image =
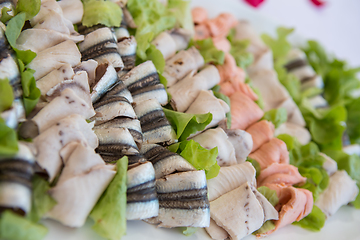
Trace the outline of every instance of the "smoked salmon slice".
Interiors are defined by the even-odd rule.
[[[305,177],[302,177],[298,170],[298,168],[294,166],[289,164],[284,164],[274,163],[270,165],[265,169],[264,170],[263,169],[257,179],[258,187],[268,184],[280,184],[282,183],[286,185],[292,185],[301,183],[305,183],[306,179]]]
[[[260,120],[264,113],[263,112],[257,104],[246,95],[243,93],[239,91],[237,91],[230,96],[231,109],[232,123],[231,129],[239,129],[243,130],[247,128],[247,127]],[[285,148],[286,150],[286,146],[285,144]]]
[[[220,83],[224,82],[227,80],[233,79],[235,77],[240,73],[238,72],[236,62],[234,58],[231,54],[227,53],[226,52],[223,65],[218,65],[216,66],[219,72],[221,80],[220,79]]]
[[[204,24],[206,24],[210,31],[211,36],[214,37],[223,37],[225,38],[230,30],[232,28],[236,26],[238,22],[236,18],[231,14],[227,13],[222,13],[215,18],[207,20]]]
[[[254,159],[259,163],[261,170],[267,168],[270,164],[275,163],[282,163],[289,164],[289,152],[288,152],[286,144],[281,140],[276,138],[272,138],[270,141],[264,144],[257,150],[249,155],[250,158]]]
[[[275,225],[275,229],[274,229],[266,233],[268,234],[272,233],[278,229],[287,225],[295,221],[299,221],[306,216],[312,211],[313,205],[313,197],[311,192],[305,189],[295,188],[291,186],[287,186],[283,184],[267,184],[266,186],[271,189],[276,191],[279,198],[279,203],[275,207],[279,212],[279,220],[274,221]]]
[[[201,7],[194,7],[191,12],[193,21],[195,25],[201,24],[205,22],[208,18],[207,10]]]
[[[255,151],[261,146],[265,143],[269,142],[274,136],[275,128],[272,122],[266,120],[262,120],[252,125],[248,128],[245,130],[252,136],[253,140],[253,147],[251,152]]]

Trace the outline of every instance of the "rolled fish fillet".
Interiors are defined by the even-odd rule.
[[[255,73],[250,73],[249,77],[251,78],[254,86],[259,90],[264,101],[264,111],[267,111],[271,109],[279,107],[282,103],[290,97],[288,92],[282,84],[280,83],[274,70],[262,70]]]
[[[251,187],[248,182],[246,182],[237,188],[223,195],[215,200],[210,202],[210,206],[211,210],[210,214],[212,219],[217,225],[225,230],[228,234],[231,239],[241,239],[246,236],[258,229],[263,225],[264,219],[264,212],[262,207],[256,196],[253,192]]]
[[[233,144],[228,140],[228,136],[227,135],[224,131],[223,129],[218,127],[218,128],[213,129],[209,129],[197,135],[193,138],[192,139],[196,142],[197,142],[203,147],[207,149],[211,149],[215,147],[219,148],[218,149],[218,153],[217,160],[218,164],[220,167],[225,166],[229,166],[233,165],[237,163],[235,155],[235,150]]]
[[[275,163],[282,163],[289,164],[289,153],[287,149],[286,144],[281,140],[276,138],[272,138],[270,141],[264,144],[257,150],[249,155],[249,157],[256,160],[259,164],[262,170],[269,166],[270,164]]]
[[[252,153],[265,143],[271,140],[274,136],[275,128],[271,121],[263,120],[256,123],[255,123],[245,130],[252,136],[253,142],[253,147],[251,151]]]
[[[263,115],[263,112],[257,104],[247,96],[241,92],[236,92],[230,96],[231,110],[232,121],[231,125],[231,129],[239,129],[243,130],[247,128],[251,125],[259,120],[260,120]]]
[[[308,215],[312,211],[313,205],[313,197],[311,192],[305,189],[295,188],[291,186],[287,186],[282,184],[267,184],[266,186],[273,190],[275,190],[279,199],[279,203],[275,207],[279,212],[279,220],[275,220],[275,229],[268,231],[266,234],[272,233],[280,228],[290,224],[295,221],[299,221]]]
[[[38,128],[38,132],[40,133],[44,131],[51,126],[58,120],[67,116],[71,114],[77,114],[81,115],[85,120],[96,114],[92,107],[88,105],[85,101],[75,94],[74,90],[68,89],[64,89],[59,97],[57,97],[54,99],[36,115],[33,117],[32,121],[35,122]]]
[[[104,61],[104,63],[100,64],[96,69],[96,76],[95,80],[91,85],[90,83],[91,93],[91,98],[93,103],[97,102],[104,94],[106,94],[109,89],[118,81],[118,77],[115,69],[113,65],[109,62]]]
[[[227,103],[222,100],[217,98],[214,96],[212,91],[209,91],[201,90],[199,94],[192,104],[188,108],[185,113],[198,114],[202,114],[210,112],[213,116],[213,117],[212,121],[205,127],[208,128],[213,127],[217,125],[222,120],[226,119],[226,113],[230,111],[230,109]]]
[[[124,64],[118,51],[117,40],[114,35],[109,28],[103,27],[96,30],[86,35],[84,41],[79,44],[79,48],[82,55],[82,62],[90,59],[94,59],[100,64],[107,62],[111,63],[117,71],[124,69]]]
[[[356,184],[356,181],[352,180],[345,170],[336,171],[332,176],[330,176],[329,184],[327,188],[320,194],[315,204],[323,211],[327,218],[335,214],[338,209],[342,206],[347,204],[352,201],[354,201],[359,192],[359,188]]]
[[[58,2],[63,12],[64,17],[71,21],[73,25],[81,22],[83,15],[84,12],[83,7],[81,0],[62,0]]]
[[[118,49],[118,51],[124,63],[124,69],[123,69],[125,72],[131,70],[133,67],[134,69],[136,58],[136,53],[137,43],[134,36],[132,36],[127,38],[123,38],[117,43]]]
[[[159,211],[159,202],[157,196],[155,182],[155,172],[153,166],[149,161],[129,169],[127,173],[127,197],[126,216],[127,220],[137,220],[149,218],[157,216]]]
[[[72,23],[61,14],[57,13],[56,11],[50,10],[48,14],[43,17],[40,22],[38,22],[34,27],[33,25],[33,29],[48,29],[56,31],[65,34],[70,35],[79,35],[74,29],[74,27]]]
[[[318,154],[325,158],[325,160],[322,166],[328,174],[330,176],[334,174],[338,169],[337,164],[338,163],[331,158],[325,154],[324,153],[320,153]]]
[[[250,153],[253,147],[253,140],[251,135],[245,131],[244,130],[236,129],[225,129],[226,134],[228,135],[228,139],[233,145],[234,146],[236,159],[238,164],[241,163],[245,162],[247,157]]]
[[[261,171],[257,179],[258,187],[263,186],[269,184],[280,184],[291,185],[304,183],[306,182],[306,178],[301,176],[301,175],[298,170],[298,168],[292,165],[289,164],[285,164],[273,163]]]
[[[62,8],[61,7],[57,1],[53,0],[49,0],[47,1],[42,1],[41,4],[40,10],[37,15],[33,17],[30,21],[31,26],[34,26],[47,15],[53,11],[59,14],[63,14]]]
[[[62,91],[63,91],[68,88],[72,89],[80,98],[84,99],[88,106],[92,106],[91,96],[90,95],[90,91],[87,72],[83,71],[78,71],[72,78],[72,79],[61,81],[63,82],[59,83],[50,89],[46,94],[46,100],[51,101],[55,98],[61,95]]]
[[[81,55],[75,43],[69,39],[65,41],[47,49],[45,49],[37,54],[37,55],[31,62],[28,67],[35,70],[34,76],[36,81],[37,80],[44,76],[53,70],[59,68],[65,63],[69,63],[73,67],[80,63]],[[46,64],[43,63],[46,62]]]
[[[81,35],[75,36],[58,32],[54,30],[48,29],[27,29],[22,31],[18,38],[16,42],[19,48],[25,50],[30,50],[36,53],[38,53],[46,49],[54,46],[58,44],[67,40],[70,40],[76,43],[81,41],[85,38]]]
[[[181,51],[174,56],[167,60],[163,74],[163,75],[167,80],[168,88],[174,84],[179,80],[183,78],[192,71],[196,71],[204,65],[204,60],[199,51],[195,47],[191,47],[190,49]]]
[[[207,186],[205,172],[201,170],[199,171],[191,171],[172,174],[156,180],[156,188],[159,200],[159,210],[158,221],[160,222],[159,227],[181,227],[179,226],[188,227],[209,227],[210,215],[209,202],[207,196]]]
[[[306,128],[296,124],[289,122],[288,122],[281,124],[275,131],[275,136],[277,136],[281,134],[288,134],[297,138],[298,141],[303,145],[305,145],[309,143],[311,139],[311,137],[310,133]]]
[[[267,48],[269,49],[264,49],[264,51],[262,52],[260,52],[260,54],[254,61],[249,67],[248,65],[247,71],[249,75],[256,74],[256,72],[258,72],[264,70],[272,70],[274,69],[273,62],[273,55],[271,49]]]
[[[71,65],[69,64],[65,64],[63,65],[57,69],[52,70],[52,71],[43,77],[37,80],[36,83],[37,87],[40,89],[42,97],[43,96],[45,96],[48,91],[53,87],[58,84],[66,80],[71,79],[74,75],[75,74],[73,69]]]
[[[247,182],[252,186],[256,186],[256,178],[255,180],[256,171],[250,162],[243,162],[245,163],[233,165],[228,167],[221,167],[218,175],[214,178],[208,180],[208,184],[209,200],[210,202],[218,198],[226,193],[231,191],[238,187]]]
[[[306,124],[301,112],[299,108],[291,97],[289,97],[289,98],[282,102],[278,107],[278,108],[282,107],[286,109],[287,113],[287,122],[289,122],[298,125],[302,127],[305,127]]]
[[[170,151],[166,148],[156,144],[147,144],[142,146],[140,153],[142,153],[146,159],[152,163],[154,167],[155,171],[155,175],[156,179],[158,179],[175,172],[181,172],[192,171],[196,170],[190,163],[178,154]]]
[[[72,141],[77,141],[82,142],[86,145],[88,145],[92,148],[96,148],[98,145],[98,139],[92,130],[92,124],[88,124],[85,119],[81,116],[76,114],[71,115],[56,121],[53,125],[34,139],[34,145],[37,150],[37,163],[44,169],[45,169],[49,176],[49,181],[52,182],[55,177],[60,170],[63,163],[60,157],[59,152],[64,146]]]
[[[215,66],[209,65],[193,76],[191,75],[185,78],[168,88],[168,92],[171,94],[172,98],[170,102],[174,110],[181,112],[186,111],[191,104],[196,98],[199,94],[201,90],[208,90],[215,86],[220,81],[220,77],[217,70]]]
[[[57,203],[45,216],[56,220],[67,226],[74,227],[79,227],[83,226],[88,216],[98,200],[116,173],[115,167],[112,165],[106,165],[99,155],[95,153],[93,149],[89,147],[85,147],[80,142],[65,162],[65,166],[57,184],[55,187],[49,190],[49,194],[54,198]]]

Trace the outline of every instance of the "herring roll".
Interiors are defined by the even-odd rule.
[[[100,64],[109,61],[114,67],[118,71],[124,68],[124,65],[120,55],[118,52],[117,42],[114,35],[109,28],[100,28],[86,35],[84,41],[79,44],[79,48],[82,55],[82,61],[85,61],[89,59],[94,59]]]

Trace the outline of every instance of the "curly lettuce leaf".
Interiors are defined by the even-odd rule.
[[[271,36],[267,34],[263,34],[261,37],[265,44],[269,46],[271,49],[273,53],[273,58],[276,60],[285,57],[291,49],[292,47],[290,43],[288,42],[287,37],[295,30],[292,28],[279,27],[278,29],[277,27],[277,39],[272,38]]]
[[[169,0],[167,6],[170,12],[172,12],[176,18],[178,23],[181,28],[189,30],[190,32],[194,32],[194,26],[192,18],[191,10],[191,6],[190,5],[191,1],[189,0]]]
[[[158,72],[162,74],[164,70],[165,66],[165,60],[161,52],[154,46],[156,45],[150,44],[150,47],[146,50],[147,60],[151,60],[155,66]]]
[[[229,52],[234,58],[236,62],[237,66],[238,66],[244,69],[248,66],[251,65],[254,60],[254,58],[253,54],[247,51],[247,49],[250,43],[250,40],[239,40],[235,39],[235,29],[231,29],[227,38],[229,41],[231,45],[230,52]]]
[[[186,113],[178,112],[164,108],[163,109],[166,117],[174,129],[179,140],[180,141],[186,140],[191,134],[204,130],[207,125],[212,121],[212,115],[211,113],[201,114],[190,114]]]
[[[306,55],[307,55],[307,59],[310,65],[312,66],[316,73],[324,77],[329,70],[331,61],[330,58],[323,47],[318,42],[313,40],[309,40],[307,43],[307,47],[303,49]]]
[[[264,113],[263,119],[267,120],[273,123],[275,127],[276,128],[280,127],[279,126],[287,121],[287,112],[285,108],[279,108],[277,109],[272,109]]]
[[[86,1],[83,1],[84,14],[82,20],[82,24],[87,27],[90,27],[98,24],[102,24],[108,27],[119,27],[121,23],[122,19],[122,10],[119,5],[114,2],[110,1],[98,0],[90,0]]]
[[[186,160],[198,170],[205,170],[206,178],[209,179],[216,177],[219,173],[220,167],[217,163],[217,159],[218,151],[217,147],[209,150],[204,148],[198,143],[191,139],[192,140],[181,142],[179,146],[180,154]]]
[[[264,195],[267,200],[274,206],[278,204],[279,200],[278,195],[277,197],[276,191],[269,188],[265,186],[262,186],[257,189],[262,195]]]
[[[0,79],[0,113],[11,108],[14,98],[12,86],[10,84],[8,79]]]
[[[0,155],[3,156],[9,156],[14,155],[18,152],[18,148],[17,135],[15,130],[7,126],[4,120],[0,117]]]
[[[127,188],[126,183],[127,175],[128,159],[126,156],[117,161],[116,168],[117,166],[117,172],[115,176],[92,210],[89,217],[95,221],[95,223],[92,227],[99,235],[107,239],[114,240],[119,240],[126,232],[126,194]]]
[[[313,205],[313,209],[312,209],[311,213],[304,218],[297,222],[294,222],[291,224],[296,225],[297,225],[308,230],[313,231],[320,231],[323,226],[324,226],[326,219],[326,217],[324,213],[315,205]]]
[[[196,232],[198,228],[196,227],[180,227],[181,232],[186,236],[188,237],[192,235]]]
[[[260,175],[261,171],[261,169],[260,165],[256,160],[249,157],[248,156],[246,161],[250,162],[252,164],[256,171],[256,178]]]
[[[13,240],[39,240],[43,239],[46,235],[48,231],[48,229],[42,225],[32,222],[25,218],[17,215],[8,210],[3,212],[0,216],[0,239]]]
[[[1,10],[0,17],[1,15],[0,20],[1,22],[5,24],[7,22],[13,17],[13,13],[12,9],[6,8],[8,7],[3,7]]]
[[[350,139],[351,143],[356,144],[354,143],[360,144],[360,120],[359,122],[360,116],[360,98],[357,98],[347,105],[346,106],[347,111],[348,115],[346,122],[347,127],[346,131]]]
[[[214,46],[212,38],[206,38],[208,39],[199,40],[193,41],[195,40],[191,40],[189,44],[189,47],[194,46],[197,48],[204,59],[205,63],[210,63],[223,65],[225,57],[225,53],[223,51],[219,50]]]
[[[50,189],[50,185],[49,182],[37,175],[34,175],[32,182],[33,189],[31,210],[27,217],[30,220],[34,222],[38,222],[42,217],[43,215],[53,208],[56,204],[56,201],[46,192]]]

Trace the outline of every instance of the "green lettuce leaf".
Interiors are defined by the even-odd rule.
[[[225,95],[217,91],[214,91],[213,89],[214,96],[222,100],[228,104],[230,108],[231,104],[230,99]],[[231,127],[231,112],[227,112],[229,113],[226,113],[227,124],[227,128],[230,129]]]
[[[342,147],[342,136],[344,131],[346,127],[345,122],[347,118],[347,113],[346,109],[342,105],[334,106],[329,109],[314,109],[306,99],[304,99],[299,107],[301,111],[309,129],[313,140],[320,146],[322,150],[327,149],[333,149],[340,150]]]
[[[329,70],[331,61],[328,55],[325,50],[317,41],[309,40],[306,48],[303,49],[303,50],[307,56],[307,59],[310,65],[312,66],[316,73],[324,77]]]
[[[95,222],[92,228],[101,236],[107,239],[114,240],[119,240],[126,232],[126,193],[127,189],[126,182],[128,162],[128,157],[122,157],[116,164],[117,168],[117,172],[114,178],[110,183],[108,187],[102,195],[93,209],[90,214],[90,218],[92,218]]]
[[[262,186],[257,189],[262,195],[264,195],[267,200],[274,206],[278,204],[279,200],[278,195],[277,197],[276,191],[269,188],[265,186]]]
[[[83,1],[84,14],[82,20],[82,24],[87,27],[91,27],[92,25],[102,24],[108,27],[119,27],[121,23],[122,19],[122,11],[119,5],[111,1],[97,0],[89,0],[87,1]]]
[[[31,210],[27,217],[30,220],[34,222],[38,222],[42,217],[43,215],[53,208],[56,204],[56,202],[47,192],[50,188],[49,182],[37,175],[34,175],[32,182],[33,189]]]
[[[201,114],[191,114],[178,112],[171,110],[163,108],[166,117],[174,129],[179,140],[179,141],[186,140],[191,134],[204,130],[207,125],[212,121],[212,115],[211,113]]]
[[[169,9],[158,1],[156,0],[149,0],[145,1],[141,0],[128,0],[127,7],[131,14],[137,26],[135,37],[138,45],[137,52],[137,56],[144,60],[146,59],[146,50],[150,47],[150,43],[156,35],[164,31],[172,28],[175,26],[177,19],[173,12],[169,11]]]
[[[7,126],[4,120],[0,117],[0,155],[3,156],[10,156],[14,155],[18,152],[18,148],[17,135],[15,130]]]
[[[323,226],[324,226],[326,218],[325,214],[315,205],[313,205],[313,209],[312,209],[311,213],[304,218],[297,222],[293,222],[292,224],[297,225],[308,230],[313,231],[320,231]]]
[[[192,235],[196,232],[198,228],[196,227],[180,227],[180,229],[184,235],[188,237]]]
[[[250,43],[250,40],[239,40],[235,39],[235,29],[231,29],[227,38],[229,41],[231,45],[230,52],[229,52],[234,58],[236,62],[237,66],[238,66],[244,69],[248,66],[251,65],[254,60],[253,54],[247,51],[247,49]]]
[[[279,126],[287,121],[287,112],[285,108],[279,108],[277,109],[272,109],[264,113],[263,119],[267,120],[273,123],[275,127],[276,128],[280,127]]]
[[[292,28],[279,27],[278,29],[277,27],[277,35],[278,39],[275,39],[270,36],[271,35],[263,34],[261,37],[265,44],[269,46],[271,49],[273,53],[273,57],[275,60],[286,57],[286,56],[291,49],[292,47],[290,43],[288,42],[287,37],[295,30]]]
[[[260,228],[254,232],[252,233],[255,235],[260,236],[265,233],[274,229],[275,229],[275,223],[274,225],[273,221],[269,220],[265,222],[261,227],[262,228]]]
[[[8,110],[12,105],[14,99],[12,86],[10,84],[8,79],[0,79],[0,113],[4,111],[4,110]]]
[[[194,32],[194,26],[192,18],[191,10],[191,6],[190,5],[191,1],[189,0],[169,0],[167,6],[170,12],[172,12],[176,18],[178,23],[181,28],[189,30],[190,32]]]
[[[250,162],[252,164],[256,171],[256,178],[260,175],[261,169],[260,165],[256,160],[249,157],[248,156],[246,161]]]
[[[23,12],[27,15],[26,16],[25,20],[28,20],[32,18],[37,15],[37,14],[40,10],[41,4],[41,0],[18,0],[16,6],[15,12],[18,13]]]
[[[14,16],[11,14],[14,14],[10,11],[13,10],[6,7],[3,7],[1,10],[1,11],[0,15],[1,13],[0,21],[5,24],[7,23],[5,22],[7,22]]]
[[[200,146],[200,144],[191,139],[192,140],[181,142],[179,146],[180,155],[196,168],[198,170],[205,170],[206,178],[209,179],[216,177],[219,173],[220,167],[217,163],[217,159],[218,151],[217,147],[209,150],[204,148]]]
[[[44,238],[48,232],[47,228],[42,225],[32,222],[25,218],[17,215],[12,212],[8,210],[0,214],[0,239],[13,240],[40,240]]]
[[[150,44],[150,46],[147,50],[146,52],[147,58],[146,60],[151,60],[155,66],[158,72],[162,74],[164,70],[165,66],[165,60],[161,52],[154,46],[156,45]]]
[[[351,143],[356,144],[354,143],[360,144],[360,120],[359,122],[360,116],[360,98],[357,98],[351,102],[347,105],[346,106],[348,116],[347,117],[346,123],[347,127],[346,131],[350,139]]]
[[[194,46],[198,49],[201,55],[203,56],[205,63],[210,63],[223,65],[225,57],[225,53],[223,51],[219,50],[214,46],[212,38],[206,38],[208,39],[199,40],[193,41],[195,40],[191,40],[189,44],[189,47]]]

